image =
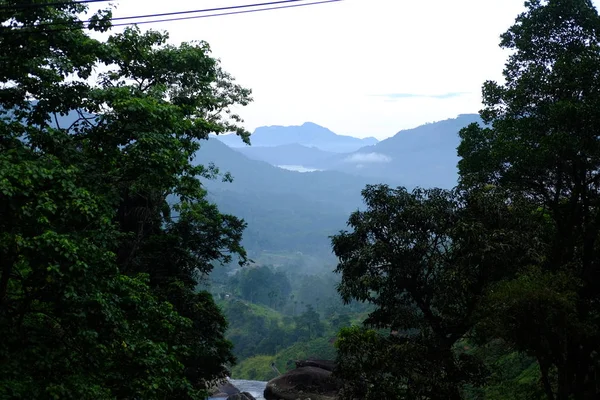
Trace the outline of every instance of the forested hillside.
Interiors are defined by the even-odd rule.
[[[296,360],[311,358],[335,359],[334,344],[338,330],[353,324],[361,324],[372,306],[357,302],[345,306],[336,290],[340,278],[331,271],[322,270],[317,274],[309,274],[305,268],[277,268],[265,266],[246,267],[234,274],[227,274],[223,269],[214,271],[211,275],[208,287],[230,323],[226,336],[233,342],[238,364],[232,370],[232,377],[238,379],[269,380],[277,375],[270,366],[274,362],[280,371],[292,369]]]
[[[363,205],[359,192],[367,183],[377,183],[377,179],[363,178],[335,171],[329,171],[302,173],[275,167],[265,162],[252,160],[214,139],[203,142],[196,156],[196,160],[217,165],[221,173],[230,173],[233,179],[232,183],[219,180],[205,180],[204,184],[208,192],[208,198],[214,201],[223,211],[243,218],[248,223],[242,243],[253,259],[258,259],[271,253],[275,253],[288,258],[290,254],[302,253],[306,263],[313,264],[315,256],[321,263],[319,269],[324,269],[323,261],[332,269],[335,262],[328,237],[345,228],[347,215]]]
[[[530,0],[499,42],[508,55],[501,81],[483,82],[481,112],[419,126],[381,141],[342,136],[314,124],[256,129],[255,143],[266,146],[249,157],[222,142],[250,142],[251,137],[237,111],[252,102],[252,93],[224,70],[206,42],[171,44],[168,33],[131,26],[112,32],[114,7],[101,1],[3,1],[0,12],[0,399],[91,399],[205,400],[214,386],[228,377],[267,380],[294,367],[295,359],[318,358],[335,360],[335,370],[322,373],[336,390],[322,400],[537,400],[584,400],[600,398],[600,100],[600,15],[590,0]],[[279,162],[264,148],[314,146],[321,150],[302,153],[324,170],[304,173],[282,169],[256,158]]]

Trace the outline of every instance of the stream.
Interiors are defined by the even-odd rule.
[[[266,386],[267,382],[263,381],[241,380],[237,379],[228,379],[240,392],[247,392],[254,396],[258,400],[264,400],[263,393]],[[222,398],[218,400],[223,400]],[[212,398],[207,399],[211,400]]]

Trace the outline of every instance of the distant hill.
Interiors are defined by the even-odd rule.
[[[205,182],[210,198],[218,205],[221,211],[244,218],[248,224],[243,241],[244,245],[254,258],[262,252],[300,252],[312,256],[331,257],[331,248],[328,236],[336,233],[345,227],[350,213],[362,205],[361,191],[367,183],[379,183],[379,179],[355,176],[336,171],[326,171],[301,173],[278,168],[262,161],[252,160],[215,139],[201,142],[201,147],[196,156],[195,162],[203,164],[214,162],[222,172],[230,172],[235,180],[231,183],[225,183],[215,180]]]
[[[281,165],[299,165],[310,168],[323,163],[335,156],[337,153],[330,152],[321,150],[315,147],[309,147],[295,143],[271,147],[267,146],[251,146],[235,148],[235,149],[251,159],[264,161],[276,166]]]
[[[339,135],[326,128],[310,122],[307,122],[300,126],[267,126],[257,128],[251,136],[250,140],[253,147],[265,146],[270,147],[294,144],[298,144],[308,147],[314,147],[324,151],[338,153],[343,153],[355,151],[362,147],[375,144],[379,141],[372,137],[362,139],[349,136]],[[218,135],[218,139],[229,146],[234,148],[246,146],[238,136],[231,134],[226,135]]]
[[[400,131],[395,135],[372,146],[367,146],[349,154],[339,154],[315,167],[324,169],[340,171],[352,174],[379,179],[383,181],[392,180],[400,181],[407,186],[435,187],[450,188],[456,185],[458,176],[457,171],[457,164],[459,159],[457,155],[457,148],[460,142],[458,132],[463,128],[474,122],[482,123],[478,114],[462,114],[456,118],[427,124],[411,129]]]
[[[425,124],[412,129],[402,130],[392,137],[351,151],[343,151],[349,147],[341,147],[328,151],[313,147],[308,147],[307,143],[316,142],[310,134],[302,136],[297,128],[312,125],[308,123],[300,127],[289,127],[278,130],[282,127],[259,128],[252,138],[253,146],[233,147],[250,158],[265,161],[273,165],[292,165],[321,170],[343,172],[351,175],[367,177],[374,181],[389,182],[399,182],[408,187],[434,187],[451,188],[457,184],[457,147],[460,141],[458,133],[462,128],[474,122],[482,123],[478,114],[461,114],[456,118]],[[278,140],[299,140],[295,143],[269,146],[259,145],[269,138],[269,143],[275,143],[276,139],[272,138],[269,128],[276,132],[284,132]],[[336,135],[325,128],[317,127],[322,137],[348,138]],[[232,139],[222,140],[228,136],[218,138],[226,143]],[[259,136],[258,132],[269,132]],[[334,140],[328,143],[333,146]],[[241,139],[235,138],[241,144]],[[316,137],[320,135],[313,132]]]

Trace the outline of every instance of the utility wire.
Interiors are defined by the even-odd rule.
[[[256,12],[289,8],[314,5],[337,2],[344,1],[342,0],[324,0],[312,2],[297,4],[263,8],[251,10],[247,10],[214,14],[194,16],[183,17],[145,21],[115,24],[111,26],[122,26],[135,24],[158,23],[163,22],[184,20],[202,18],[221,16]]]
[[[251,8],[274,5],[280,4],[301,2],[307,0],[280,0],[276,1],[252,4],[220,7],[216,8],[171,12],[152,14],[121,17],[117,17],[111,18],[111,21],[118,21],[132,19],[138,19],[160,17],[208,12],[231,10],[236,9]],[[37,26],[45,26],[64,25],[67,23],[55,22],[49,22],[45,23],[43,22],[36,25]],[[80,21],[84,23],[88,23],[91,21]]]
[[[0,6],[0,10],[8,10],[26,8],[39,8],[53,6],[64,6],[73,4],[77,5],[78,4],[105,2],[114,1],[112,0],[79,0],[81,1],[61,2],[37,3],[22,3],[11,5],[4,5]]]
[[[323,0],[306,3],[287,5],[282,5],[274,7],[267,7],[255,9],[220,13],[215,14],[201,15],[153,20],[120,23],[110,25],[114,27],[143,24],[195,19],[231,15],[248,13],[265,11],[297,7],[339,2],[344,0]],[[52,29],[32,30],[25,28],[12,29],[3,32],[0,29],[0,35],[14,33],[48,33],[72,30],[79,30],[87,27],[81,26],[90,21],[80,21],[81,24],[76,23],[71,26],[57,29]],[[170,15],[182,14],[196,12],[194,13],[206,12],[210,10],[197,10],[193,11],[186,11],[182,12],[168,13]],[[288,3],[294,1],[304,1],[302,0],[287,0],[278,2],[264,3],[262,4],[273,4]],[[235,6],[236,8],[256,6],[257,5],[247,5],[245,6]],[[127,19],[132,19],[137,17],[127,17]],[[162,14],[155,14],[159,16]]]

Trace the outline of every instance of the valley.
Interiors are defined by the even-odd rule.
[[[600,135],[600,15],[592,0],[562,0],[482,2],[385,2],[286,0],[256,4],[204,2],[195,11],[178,2],[144,2],[92,0],[3,0],[0,6],[0,339],[0,400],[216,400],[584,400],[600,398]],[[503,70],[499,67],[500,51],[507,53]]]

